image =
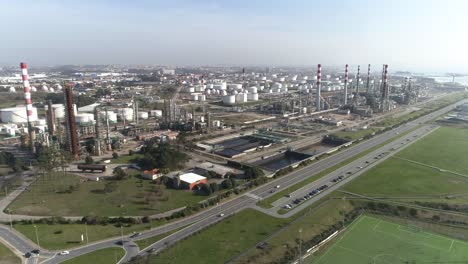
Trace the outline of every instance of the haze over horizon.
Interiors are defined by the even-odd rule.
[[[464,51],[468,45],[468,35],[464,34],[468,19],[464,14],[468,8],[468,2],[461,0],[438,1],[434,0],[396,1],[337,0],[327,1],[250,1],[246,0],[234,1],[140,1],[83,0],[78,3],[74,1],[28,1],[22,0],[11,2],[0,0],[1,15],[0,24],[7,25],[2,31],[6,38],[0,44],[0,64],[15,64],[22,60],[34,65],[78,64],[145,64],[178,65],[293,65],[302,66],[320,63],[326,65],[357,64],[390,65],[392,70],[404,70],[438,72],[468,72],[468,53]]]

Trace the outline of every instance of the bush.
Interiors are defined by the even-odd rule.
[[[90,156],[86,156],[85,161],[86,164],[93,164],[94,162],[93,158]]]
[[[112,154],[112,158],[117,159],[119,156],[117,152],[113,152]]]

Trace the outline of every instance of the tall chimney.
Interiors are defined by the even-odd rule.
[[[370,92],[370,72],[371,64],[368,64],[367,80],[366,87],[366,93],[369,94]]]
[[[73,107],[74,103],[72,88],[72,84],[71,84],[64,88],[65,101],[65,105],[66,109],[65,108],[67,127],[67,131],[68,147],[74,159],[77,160],[79,152],[78,145],[78,139],[75,120],[75,116]]]
[[[347,88],[348,84],[348,64],[345,65],[345,70],[344,87],[344,105],[346,105],[347,104],[348,94]]]
[[[316,107],[317,111],[320,111],[321,109],[321,74],[321,64],[318,64],[317,69],[317,83],[316,103]]]
[[[35,152],[33,139],[34,139],[33,131],[30,119],[32,115],[33,111],[31,96],[30,90],[30,86],[27,67],[26,63],[21,62],[20,65],[22,73],[22,78],[24,90],[24,95],[26,106],[26,111],[27,123],[29,138],[29,147],[31,152],[33,153]]]

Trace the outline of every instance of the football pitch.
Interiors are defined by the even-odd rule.
[[[462,241],[423,231],[414,226],[404,226],[369,216],[364,215],[355,220],[347,229],[345,232],[336,238],[334,243],[320,256],[312,256],[305,259],[304,263],[323,264],[328,263],[339,264],[343,263],[356,264],[389,264],[448,263],[468,263],[468,243]]]

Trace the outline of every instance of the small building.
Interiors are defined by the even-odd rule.
[[[191,190],[195,187],[200,184],[206,184],[207,182],[207,178],[197,174],[193,173],[187,173],[179,176],[180,182],[182,187]]]
[[[210,171],[215,173],[220,176],[219,177],[223,178],[229,173],[236,174],[236,170],[233,169],[229,167],[209,162],[202,162],[204,163],[197,164],[195,167],[195,168],[206,171]]]
[[[160,177],[161,175],[162,174],[158,173],[158,169],[153,169],[151,170],[145,170],[142,175],[143,178],[151,180],[154,180]]]

